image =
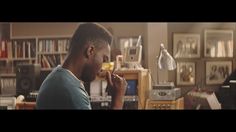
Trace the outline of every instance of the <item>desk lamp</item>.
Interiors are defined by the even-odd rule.
[[[152,100],[175,100],[181,96],[181,93],[180,88],[174,88],[174,82],[168,83],[164,82],[166,83],[158,83],[155,85],[153,85],[152,89],[149,94],[149,98]],[[160,47],[160,53],[158,57],[157,55],[157,64],[159,69],[170,70],[174,70],[176,67],[176,63],[172,56],[170,55],[164,47],[164,44],[161,44]],[[159,82],[158,73],[158,68],[157,71],[157,79]]]

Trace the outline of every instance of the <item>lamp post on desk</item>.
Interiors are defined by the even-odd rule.
[[[170,83],[166,82],[160,83],[158,78],[157,81],[158,79],[157,83],[152,86],[152,90],[149,93],[149,98],[152,100],[175,100],[181,96],[181,93],[180,88],[175,88],[173,82]],[[176,63],[172,56],[168,53],[166,49],[165,49],[163,44],[161,44],[160,47],[160,53],[158,57],[157,58],[157,67],[158,65],[157,72],[159,67],[159,69],[169,70],[173,70],[176,69]],[[159,78],[158,72],[157,73],[157,78],[158,76]]]

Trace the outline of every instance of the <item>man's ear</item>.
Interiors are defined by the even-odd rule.
[[[93,55],[95,54],[95,46],[91,44],[87,46],[85,53],[86,58],[88,58]]]

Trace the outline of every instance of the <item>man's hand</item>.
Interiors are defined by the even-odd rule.
[[[116,74],[108,72],[106,74],[106,78],[108,83],[108,87],[110,91],[109,92],[111,93],[112,99],[111,105],[113,106],[110,106],[114,109],[121,109],[123,108],[124,98],[125,93],[127,88],[127,83],[125,79],[121,77]]]

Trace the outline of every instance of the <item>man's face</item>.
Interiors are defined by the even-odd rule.
[[[102,63],[104,62],[108,62],[110,57],[110,46],[108,44],[104,44],[103,48],[97,49],[95,49],[95,53],[94,54],[90,59],[85,65],[83,70],[82,73],[81,79],[86,82],[90,82],[96,79],[96,76],[100,71],[102,67]]]

